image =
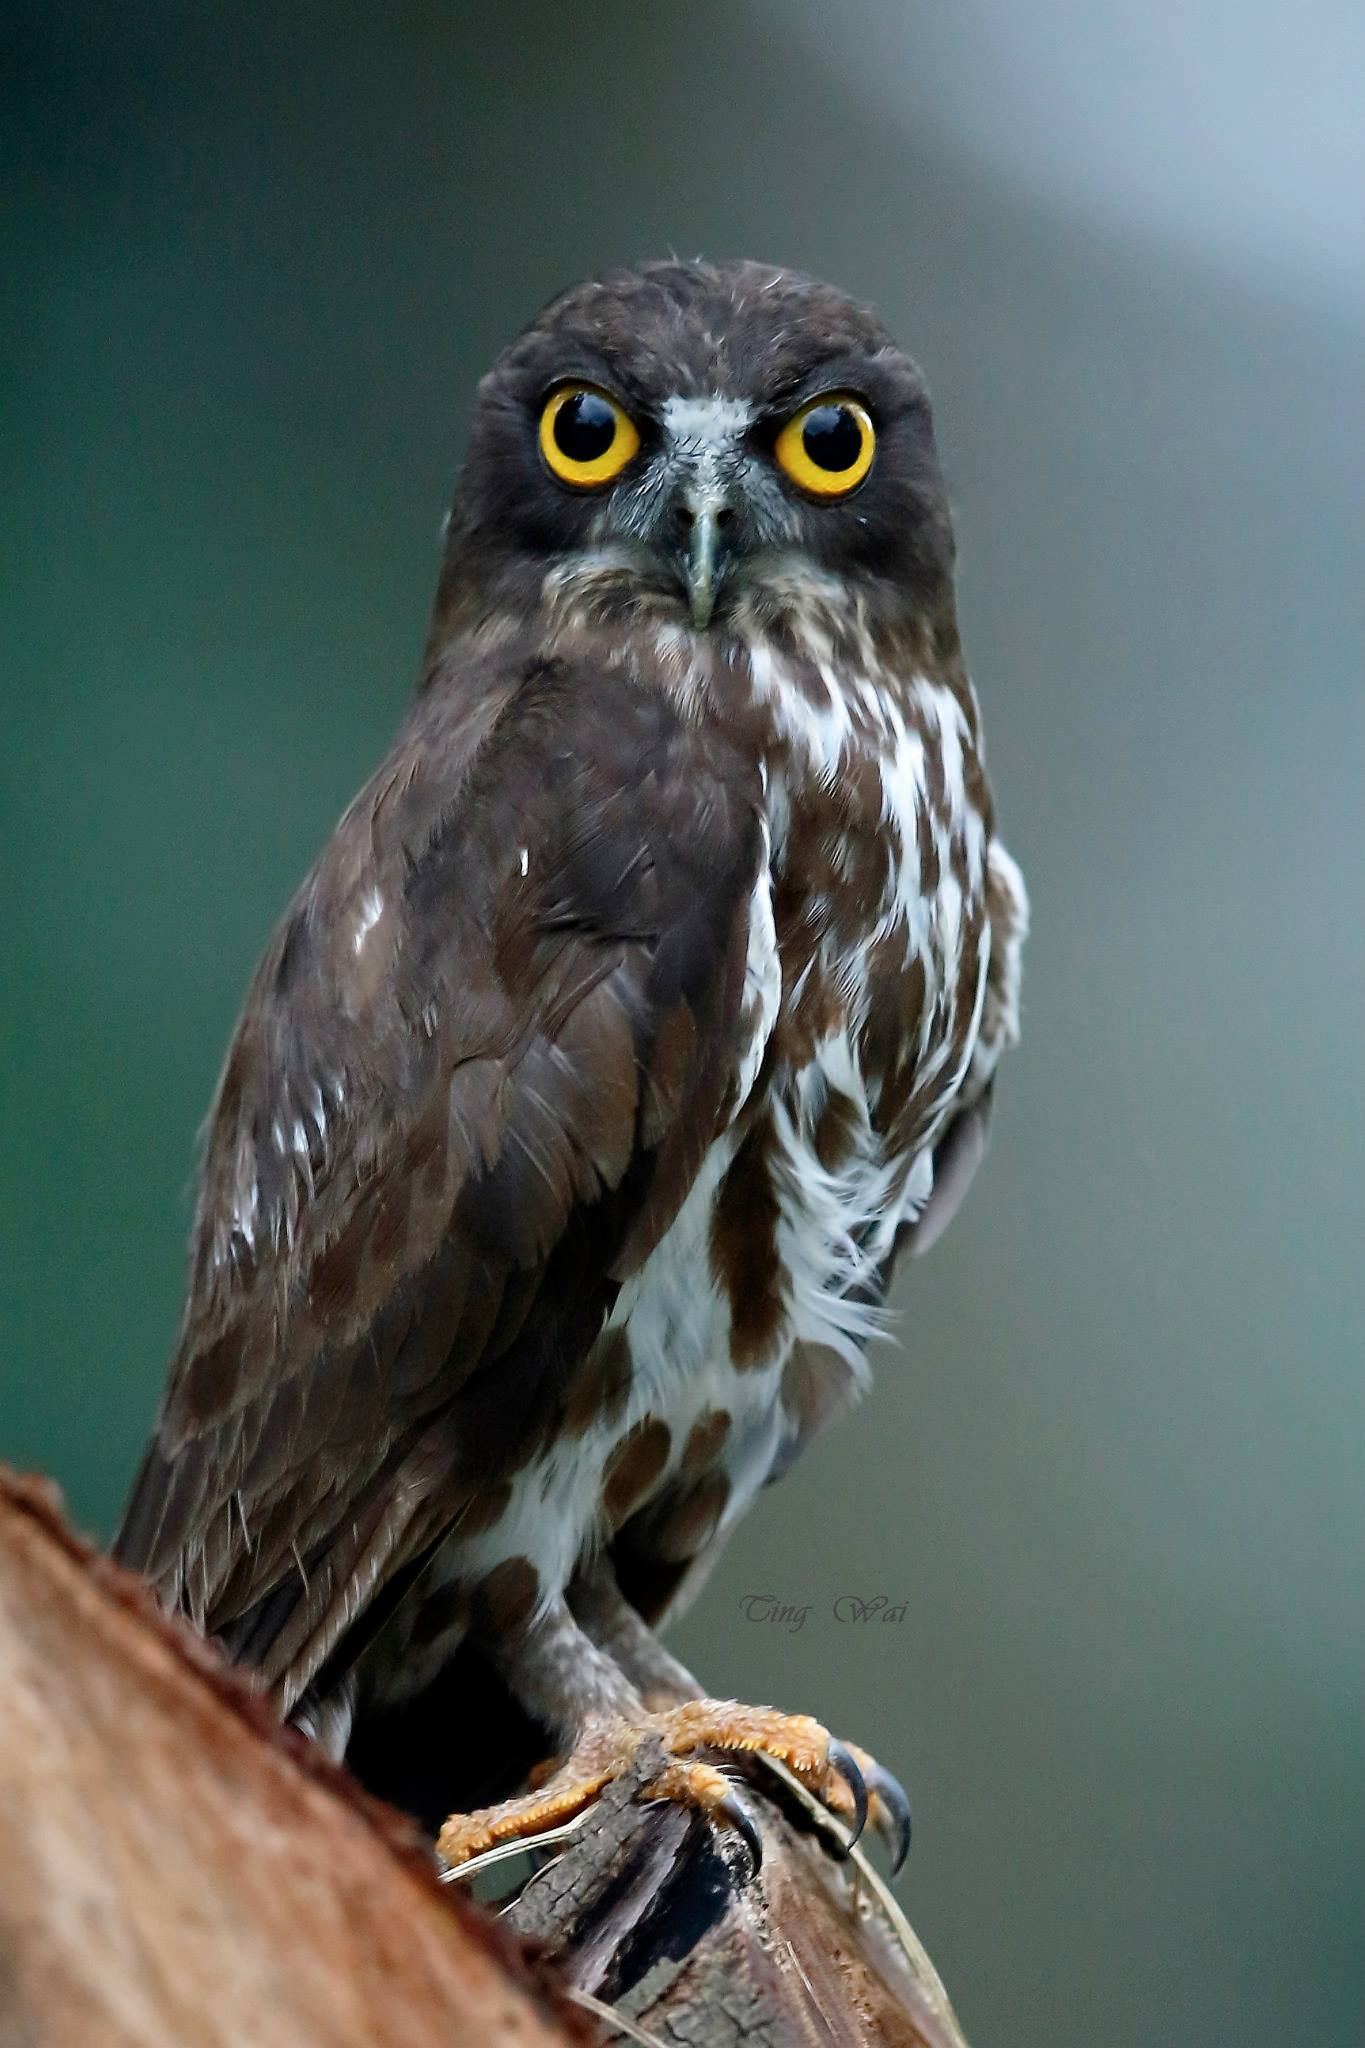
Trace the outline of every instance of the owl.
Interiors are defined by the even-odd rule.
[[[954,1213],[981,1155],[997,1062],[1016,1035],[1026,891],[995,827],[977,703],[958,642],[952,528],[922,378],[868,310],[812,278],[757,263],[665,263],[611,272],[556,298],[481,383],[416,695],[385,760],[355,799],[286,913],[251,983],[211,1111],[193,1229],[186,1308],[163,1402],[116,1544],[116,1553],[254,1674],[280,1711],[339,1756],[364,1718],[425,1694],[458,1655],[479,1657],[563,1758],[538,1789],[448,1820],[439,1847],[452,1865],[577,1813],[652,1743],[651,1794],[689,1801],[759,1843],[727,1762],[749,1752],[776,1758],[858,1826],[871,1799],[902,1849],[909,1820],[895,1780],[807,1716],[711,1699],[659,1641],[761,1489],[862,1392],[896,1258],[925,1249]]]

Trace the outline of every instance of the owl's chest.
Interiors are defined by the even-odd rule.
[[[583,1420],[512,1477],[496,1520],[452,1534],[432,1574],[433,1583],[473,1587],[514,1566],[541,1602],[566,1585],[581,1557],[618,1538],[680,1571],[722,1539],[755,1494],[866,1383],[865,1348],[878,1323],[882,1272],[898,1228],[930,1194],[932,1147],[971,1060],[988,961],[984,905],[985,821],[974,807],[957,708],[944,692],[878,751],[858,757],[831,726],[837,749],[819,756],[794,744],[768,768],[765,852],[751,897],[731,1121],[715,1138],[671,1227],[616,1297],[607,1328],[585,1363]],[[445,1638],[402,1657],[405,1684],[445,1652]]]
[[[697,1420],[720,1407],[730,1420],[725,1471],[736,1505],[789,1454],[792,1445],[864,1384],[864,1350],[879,1321],[881,1276],[899,1227],[922,1207],[932,1188],[932,1149],[967,1070],[978,1024],[987,963],[984,820],[973,809],[955,702],[931,708],[898,745],[831,774],[828,762],[769,770],[766,856],[751,907],[736,1119],[714,1144],[688,1201],[647,1265],[625,1290],[615,1313],[629,1333],[640,1411],[661,1417],[681,1444]]]
[[[829,1207],[821,1191],[837,1188],[848,1232],[880,1260],[906,1211],[928,1191],[913,1180],[916,1166],[940,1132],[971,1062],[989,967],[990,925],[986,902],[988,828],[983,779],[970,723],[956,695],[924,680],[900,708],[891,700],[874,730],[844,730],[836,745],[792,749],[769,783],[771,850],[769,877],[779,992],[765,1054],[766,1108],[809,1205]]]

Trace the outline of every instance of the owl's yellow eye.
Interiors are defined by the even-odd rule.
[[[775,456],[782,469],[805,493],[824,498],[843,497],[866,477],[874,456],[876,437],[871,418],[862,403],[850,395],[826,394],[805,405],[784,427],[775,444]]]
[[[640,448],[640,435],[629,417],[607,394],[590,385],[570,383],[552,393],[542,411],[539,430],[540,449],[549,468],[562,482],[581,489],[596,489],[614,480]]]

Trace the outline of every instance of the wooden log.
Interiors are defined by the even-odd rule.
[[[635,1795],[663,1763],[645,1751],[631,1776],[610,1787],[573,1836],[528,1882],[507,1910],[507,1922],[560,1967],[567,1982],[628,2023],[631,2039],[711,2048],[826,2043],[838,2048],[966,2048],[947,1996],[925,1952],[862,1852],[846,1857],[843,1832],[785,1773],[761,1769],[743,1793],[760,1823],[765,1854],[756,1876],[741,1843],[676,1806],[638,1804]]]
[[[373,2048],[446,2048],[463,2040],[501,2048],[559,2048],[587,2031],[579,2013],[488,1916],[437,1883],[428,1847],[293,1734],[274,1723],[260,1699],[186,1628],[160,1614],[139,1584],[69,1536],[50,1488],[0,1476],[0,2043],[35,2048]]]
[[[865,1859],[840,1860],[837,1828],[792,1784],[766,1780],[751,1793],[766,1845],[762,1871],[751,1881],[743,1846],[682,1809],[634,1798],[661,1760],[642,1752],[635,1777],[613,1786],[567,1839],[535,1854],[533,1874],[497,1917],[470,1900],[464,1882],[440,1883],[430,1842],[274,1718],[254,1689],[186,1626],[160,1613],[143,1587],[69,1534],[52,1489],[0,1472],[0,2047],[201,2048],[428,2048],[549,2048],[588,2038],[644,2040],[666,2048],[829,2043],[841,2048],[964,2048],[934,1970]]]

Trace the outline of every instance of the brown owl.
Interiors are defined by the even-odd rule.
[[[261,1678],[281,1710],[341,1754],[355,1726],[429,1690],[458,1656],[477,1655],[567,1759],[541,1790],[448,1822],[440,1846],[452,1863],[573,1813],[652,1738],[666,1762],[652,1787],[747,1827],[744,1805],[718,1763],[743,1750],[770,1753],[859,1820],[870,1788],[901,1846],[908,1823],[896,1784],[807,1718],[707,1699],[653,1632],[694,1593],[734,1523],[822,1425],[859,1396],[897,1252],[922,1249],[949,1220],[981,1155],[996,1062],[1015,1035],[1026,894],[996,829],[955,615],[952,530],[922,380],[872,315],[827,285],[761,264],[664,263],[610,274],[560,296],[507,351],[481,387],[417,695],[388,756],[349,808],[281,923],[251,985],[212,1111],[193,1234],[187,1307],[162,1409],[117,1541],[118,1554]]]

